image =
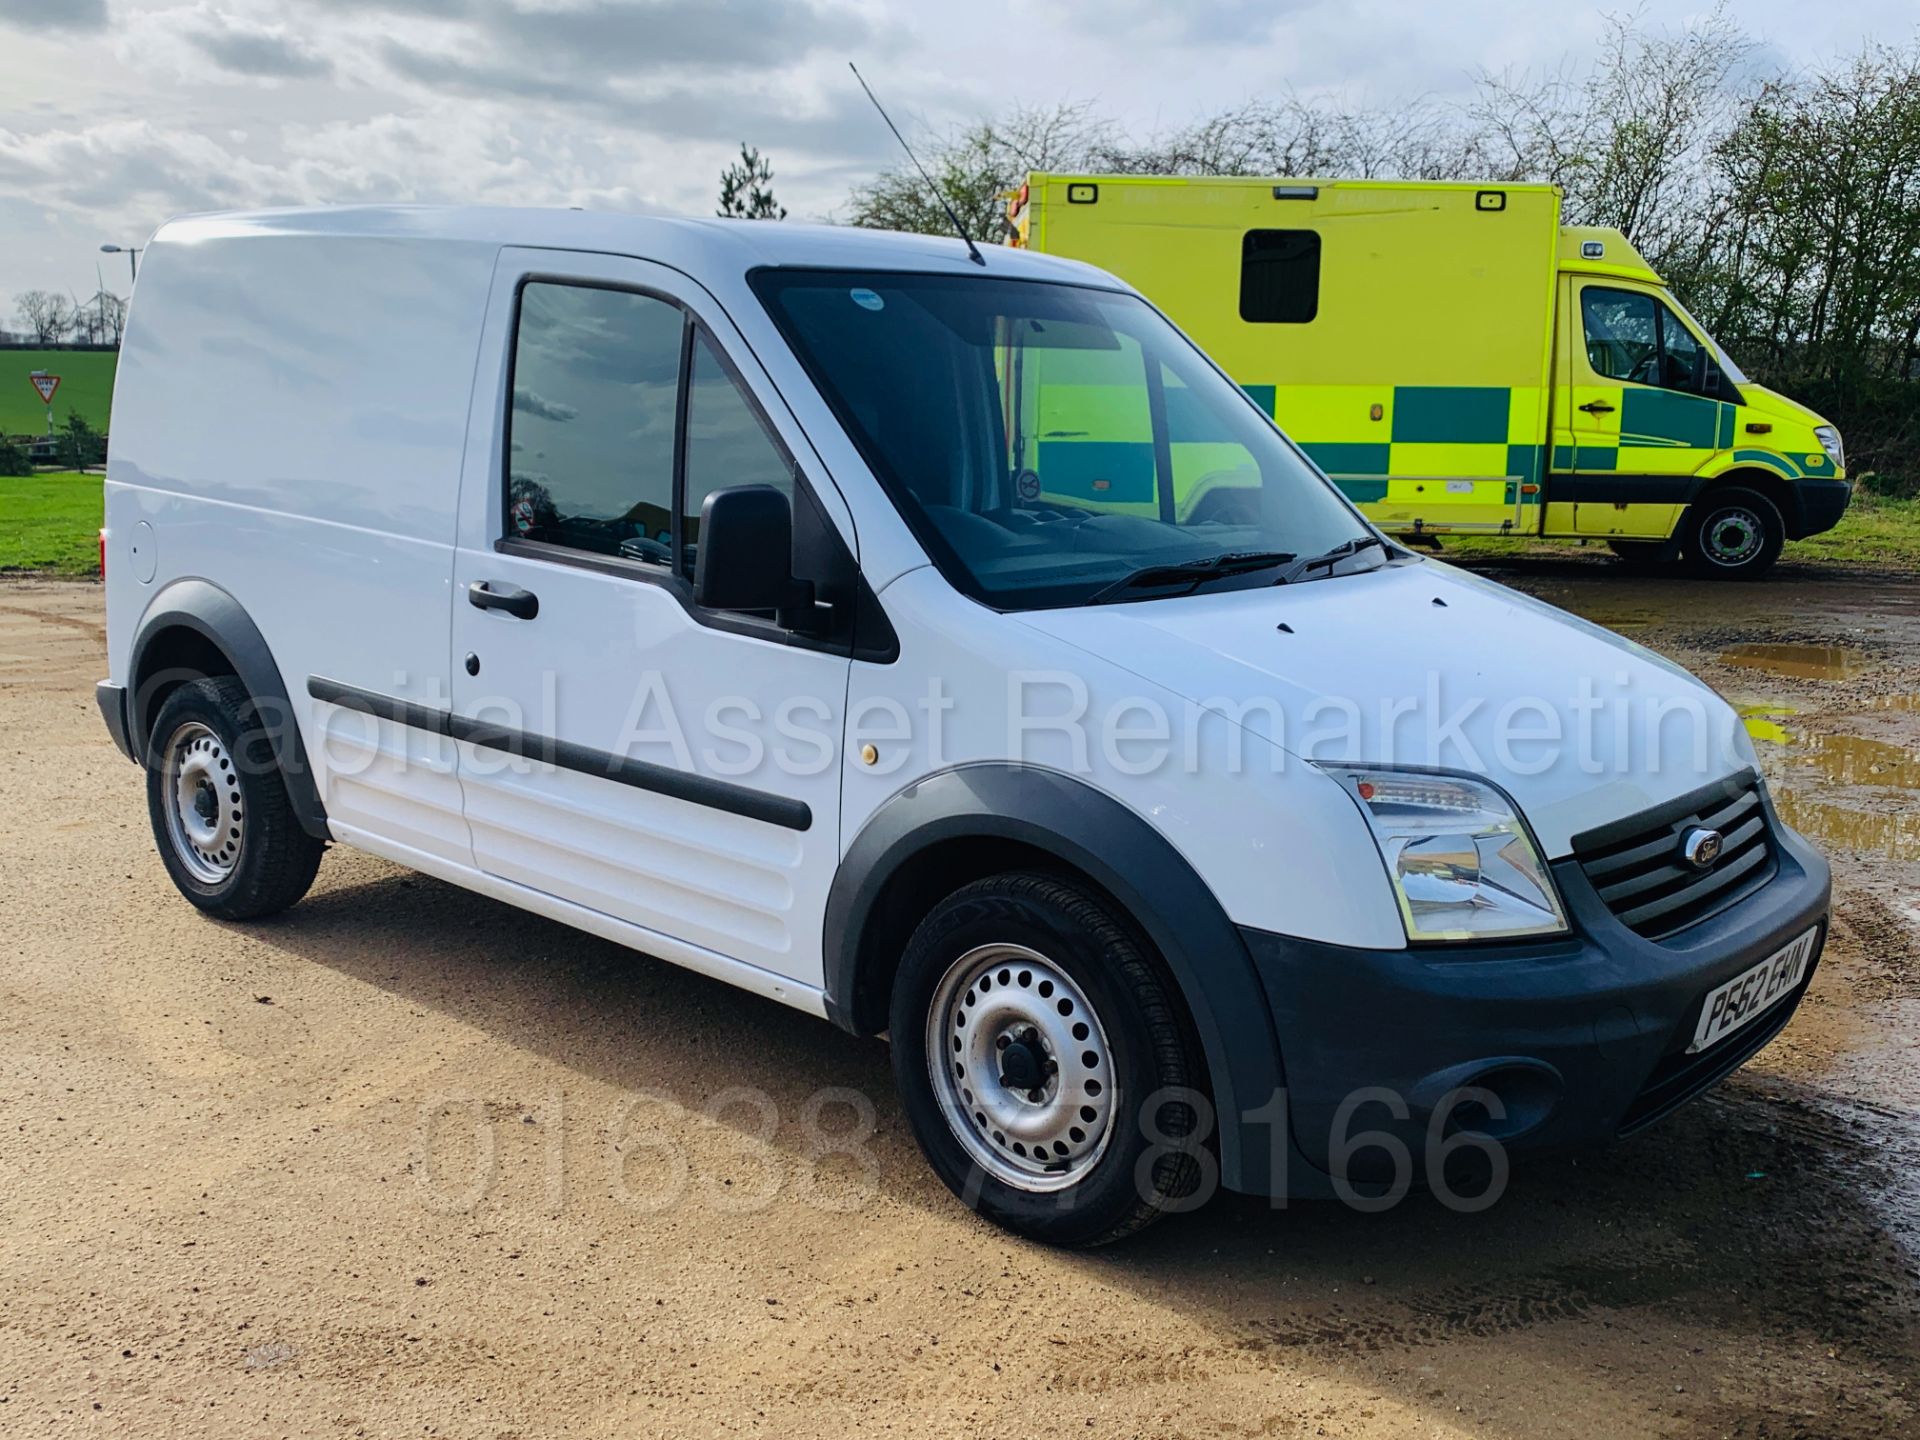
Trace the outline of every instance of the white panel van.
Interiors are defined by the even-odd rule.
[[[372,208],[220,215],[168,224],[147,250],[118,373],[104,545],[111,673],[97,697],[115,741],[145,770],[155,843],[181,894],[214,917],[255,920],[298,901],[330,843],[351,845],[866,1033],[888,1033],[905,1114],[928,1160],[957,1195],[1004,1226],[1064,1244],[1114,1239],[1220,1185],[1270,1195],[1383,1194],[1428,1174],[1408,1158],[1458,1148],[1584,1144],[1635,1132],[1738,1066],[1783,1027],[1808,983],[1828,923],[1828,868],[1776,815],[1736,717],[1710,690],[1639,646],[1385,540],[1217,367],[1128,286],[1078,263],[927,238],[781,224],[472,209]],[[1182,517],[1172,498],[1200,470],[1240,502]],[[1060,503],[1059,466],[1085,499]]]

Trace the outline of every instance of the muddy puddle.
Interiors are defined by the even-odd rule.
[[[1790,789],[1774,789],[1775,806],[1787,824],[1826,846],[1837,846],[1902,862],[1920,861],[1920,813],[1892,814],[1865,813],[1803,796]]]
[[[1798,679],[1840,681],[1856,678],[1868,668],[1865,657],[1858,651],[1842,646],[1790,643],[1747,643],[1733,646],[1719,654],[1721,662],[1738,668]]]
[[[1743,724],[1754,740],[1781,816],[1791,826],[1821,843],[1901,862],[1920,861],[1920,752],[1870,737],[1813,728],[1792,707],[1748,705],[1740,707]],[[1830,793],[1842,789],[1871,792],[1845,804]]]

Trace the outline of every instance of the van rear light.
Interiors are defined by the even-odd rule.
[[[105,581],[108,531],[104,526],[98,532],[98,563],[99,579]]]

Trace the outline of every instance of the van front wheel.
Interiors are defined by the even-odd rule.
[[[287,908],[302,897],[313,881],[324,846],[301,827],[251,696],[240,680],[228,675],[183,683],[167,697],[153,723],[146,763],[150,819],[161,858],[177,888],[191,903],[219,919],[256,919]]]
[[[971,1208],[1008,1229],[1050,1243],[1087,1247],[1119,1240],[1170,1211],[1197,1203],[1207,1102],[1199,1091],[1169,984],[1106,904],[1074,885],[1041,874],[1013,874],[977,881],[939,903],[915,932],[896,977],[890,1015],[892,1062],[909,1124],[923,1152],[942,1181]]]
[[[1757,491],[1741,486],[1729,486],[1712,491],[1695,503],[1688,515],[1685,549],[1693,571],[1712,578],[1747,579],[1758,577],[1773,565],[1785,542],[1783,517],[1771,501]]]

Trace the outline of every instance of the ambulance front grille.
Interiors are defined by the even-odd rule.
[[[1603,903],[1625,926],[1650,939],[1663,939],[1721,912],[1767,882],[1777,868],[1766,814],[1754,777],[1747,775],[1645,812],[1624,823],[1574,838],[1574,856]],[[1718,831],[1723,838],[1720,854],[1709,867],[1697,867],[1681,855],[1686,835],[1697,828]]]

